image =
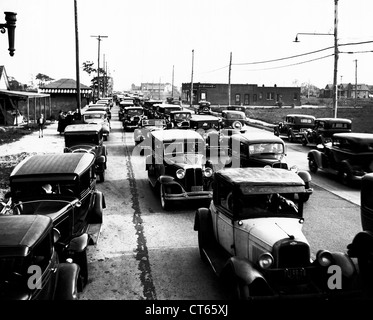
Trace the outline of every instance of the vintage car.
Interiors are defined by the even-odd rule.
[[[107,149],[103,142],[104,138],[103,130],[101,125],[97,124],[76,124],[67,126],[65,130],[64,135],[65,146],[63,152],[66,153],[70,152],[71,153],[84,152],[91,153],[95,155],[95,170],[100,179],[100,182],[104,182],[105,178],[105,171],[107,168]]]
[[[320,170],[336,175],[343,184],[352,186],[354,184],[360,182],[362,178],[365,174],[373,172],[373,134],[369,133],[351,133],[337,133],[333,135],[331,141],[323,144],[319,144],[316,149],[309,151],[307,157],[308,159],[309,169],[313,174]]]
[[[118,115],[119,121],[123,121],[124,111],[125,108],[127,107],[131,107],[135,105],[134,102],[135,101],[131,98],[132,99],[126,99],[119,102],[119,106]]]
[[[123,109],[122,124],[124,131],[130,130],[134,130],[140,126],[141,120],[145,118],[144,114],[144,110],[143,107],[139,106],[130,106],[128,107],[124,107]]]
[[[211,104],[210,102],[205,100],[202,100],[198,102],[198,106],[196,107],[195,112],[197,114],[211,114]]]
[[[167,211],[172,203],[176,201],[188,201],[193,200],[210,201],[212,196],[211,185],[213,171],[209,163],[205,157],[205,142],[199,133],[189,130],[170,129],[168,130],[159,130],[151,132],[151,154],[146,157],[146,169],[148,172],[148,179],[152,188],[158,190],[162,208]]]
[[[145,155],[149,155],[151,151],[151,136],[150,132],[160,130],[166,129],[166,119],[145,119],[141,121],[141,126],[134,130],[135,149],[141,156]]]
[[[246,132],[244,133],[232,135],[228,141],[228,154],[230,157],[227,167],[266,167],[266,166],[294,171],[301,177],[305,184],[305,193],[301,195],[304,197],[303,201],[307,201],[314,190],[310,186],[311,180],[311,176],[308,171],[299,170],[296,165],[289,167],[286,158],[286,145],[282,139],[269,133],[260,133]]]
[[[221,115],[221,127],[224,128],[242,129],[242,128],[246,123],[246,117],[245,113],[241,111],[229,110],[222,110]]]
[[[190,119],[190,129],[200,132],[201,134],[206,133],[210,130],[219,131],[221,127],[221,122],[220,118],[212,115],[193,115]]]
[[[155,117],[155,105],[159,105],[162,104],[163,101],[162,100],[158,100],[148,99],[150,100],[145,100],[143,104],[144,112],[148,119],[154,119]]]
[[[105,103],[94,103],[96,104],[92,104],[88,105],[88,109],[86,110],[95,111],[101,111],[101,110],[106,112],[107,114],[108,119],[111,120],[111,111],[109,105]]]
[[[245,106],[232,105],[230,105],[226,107],[226,110],[231,110],[244,112],[245,114],[246,108]]]
[[[166,119],[167,127],[167,128],[184,129],[189,129],[190,127],[190,119],[192,115],[191,111],[187,110],[179,110],[175,111],[171,111]]]
[[[291,142],[302,139],[303,133],[308,129],[313,129],[315,121],[315,117],[311,115],[299,114],[289,114],[285,116],[283,121],[279,122],[277,126],[274,127],[274,135],[279,136],[284,135],[288,138],[289,142]]]
[[[108,140],[109,135],[110,135],[111,128],[110,121],[105,111],[103,111],[85,110],[82,115],[83,121],[83,123],[92,124],[99,124],[102,126],[104,139],[105,141]]]
[[[0,300],[77,300],[78,296],[78,278],[80,270],[78,264],[61,261],[58,256],[55,246],[59,236],[59,232],[53,228],[53,222],[51,218],[43,215],[10,215],[0,217]]]
[[[314,126],[302,132],[302,138],[301,136],[302,145],[306,146],[307,145],[315,145],[325,143],[330,141],[334,133],[344,133],[352,131],[352,122],[350,119],[342,118],[316,118],[315,121]]]
[[[214,173],[213,198],[208,208],[200,208],[195,212],[194,230],[198,232],[198,243],[201,259],[211,266],[213,270],[226,285],[232,299],[252,300],[284,299],[325,299],[339,298],[343,293],[350,294],[355,291],[356,269],[347,254],[319,250],[314,261],[311,256],[310,245],[302,231],[303,221],[303,199],[301,195],[306,193],[304,182],[297,174],[291,171],[272,168],[228,168]],[[328,268],[332,265],[340,266],[343,276],[343,290],[331,290],[328,286],[329,273]]]
[[[167,104],[168,103],[164,103],[160,104],[154,106],[157,108],[155,110],[155,118],[160,119],[168,119],[172,111],[182,111],[183,109],[183,107],[179,105]]]
[[[38,215],[45,215],[51,217],[54,226],[60,233],[61,237],[55,245],[61,259],[72,258],[80,267],[80,283],[84,286],[88,280],[87,246],[97,242],[103,218],[103,210],[106,206],[103,193],[96,189],[95,156],[90,153],[62,153],[60,154],[43,154],[31,156],[20,162],[13,170],[9,177],[11,205],[13,214]]]

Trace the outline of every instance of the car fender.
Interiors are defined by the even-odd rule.
[[[89,223],[94,224],[102,223],[103,221],[103,209],[107,207],[106,206],[105,199],[103,193],[97,190],[96,189],[94,202],[91,211],[89,219]]]
[[[78,300],[78,280],[80,267],[74,263],[60,263],[59,266],[57,276],[57,283],[56,287],[55,296],[54,295],[55,300]]]
[[[194,231],[198,231],[200,228],[200,220],[202,216],[207,216],[211,213],[210,212],[208,208],[198,208],[196,212],[194,222]]]
[[[271,291],[270,287],[267,282],[263,275],[255,268],[251,262],[246,259],[234,256],[231,256],[227,261],[223,269],[221,276],[225,277],[229,272],[233,272],[233,274],[245,284],[250,286],[255,284],[255,289],[261,292],[266,292],[268,295]]]
[[[89,237],[87,233],[84,233],[79,236],[72,238],[68,246],[68,250],[75,252],[82,252],[87,248],[89,240]]]
[[[312,150],[308,153],[307,157],[309,160],[311,156],[313,157],[318,167],[320,168],[324,167],[322,165],[322,153],[320,151],[316,150]]]
[[[97,164],[101,164],[106,163],[106,156],[102,155],[97,157],[96,158],[96,162]]]
[[[307,183],[311,182],[312,179],[310,173],[307,171],[302,171],[304,170],[300,171],[299,170],[298,174],[302,179],[305,183]]]
[[[159,183],[163,184],[167,184],[175,182],[174,181],[174,177],[165,175],[160,175],[158,179]]]

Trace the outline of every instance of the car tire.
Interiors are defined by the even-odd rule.
[[[105,180],[105,171],[103,171],[99,173],[100,182],[104,182]]]
[[[160,200],[162,209],[167,211],[168,209],[169,211],[170,204],[169,206],[169,201],[165,199],[164,190],[163,186],[161,183],[159,186]]]
[[[307,139],[303,136],[302,135],[301,142],[303,146],[307,146]]]
[[[347,186],[351,186],[352,184],[352,169],[350,165],[346,164],[344,164],[338,173],[341,183]]]
[[[82,292],[88,282],[88,267],[87,250],[85,249],[84,251],[77,253],[77,257],[75,262],[79,265],[80,269],[78,279],[78,292]]]
[[[250,297],[250,293],[249,286],[246,284],[236,276],[232,270],[229,275],[227,281],[229,298],[232,300],[248,300]]]
[[[200,256],[202,261],[206,263],[208,263],[208,258],[205,253],[204,249],[210,245],[214,238],[214,236],[212,226],[212,220],[210,212],[202,211],[203,212],[200,211],[198,215],[199,220],[198,237],[198,244]]]
[[[313,156],[310,156],[309,159],[308,164],[310,172],[315,173],[317,172],[318,168],[317,164]]]
[[[293,140],[294,140],[291,132],[289,130],[288,135],[288,140],[289,142],[293,142]]]

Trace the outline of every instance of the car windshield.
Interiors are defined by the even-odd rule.
[[[237,214],[239,219],[243,219],[261,217],[298,217],[298,206],[290,199],[294,194],[284,196],[277,193],[272,194],[264,194],[248,195],[244,195],[237,197],[236,201],[236,205],[234,207],[235,214]]]
[[[85,121],[89,121],[104,120],[104,114],[94,113],[90,113],[92,114],[86,114],[84,115],[84,119]]]
[[[88,135],[80,134],[78,133],[73,135],[71,134],[66,134],[65,132],[65,146],[68,147],[76,145],[80,145],[89,144],[98,145],[99,143],[99,136],[97,135]]]
[[[128,112],[129,115],[141,115],[143,114],[143,110],[141,109],[129,109]]]
[[[177,120],[189,120],[191,116],[191,114],[187,113],[176,113],[175,115],[174,113],[174,118]]]
[[[242,114],[238,113],[228,113],[226,115],[228,120],[229,119],[243,119],[246,117]]]
[[[12,183],[12,193],[17,200],[21,200],[25,199],[36,198],[40,199],[54,195],[60,195],[73,196],[76,192],[76,184],[72,181],[51,181],[35,181],[25,182],[25,181]]]
[[[255,144],[251,144],[249,147],[249,155],[251,156],[272,155],[278,157],[276,156],[281,156],[281,158],[284,154],[284,148],[283,144],[279,143],[259,143]]]

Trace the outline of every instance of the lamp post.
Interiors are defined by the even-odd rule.
[[[8,48],[10,56],[13,56],[15,50],[14,45],[15,33],[16,21],[16,17],[17,13],[11,12],[4,12],[5,16],[6,23],[4,24],[0,24],[0,32],[4,34],[7,28],[8,30],[8,38],[9,48]]]
[[[335,5],[334,14],[334,32],[333,34],[329,33],[297,33],[296,37],[294,41],[295,42],[300,42],[298,39],[298,35],[302,34],[305,35],[333,35],[334,37],[334,62],[333,83],[333,98],[334,118],[336,118],[337,117],[338,99],[337,76],[338,64],[339,53],[338,48],[338,39],[337,35],[338,25],[338,0],[334,0]]]

